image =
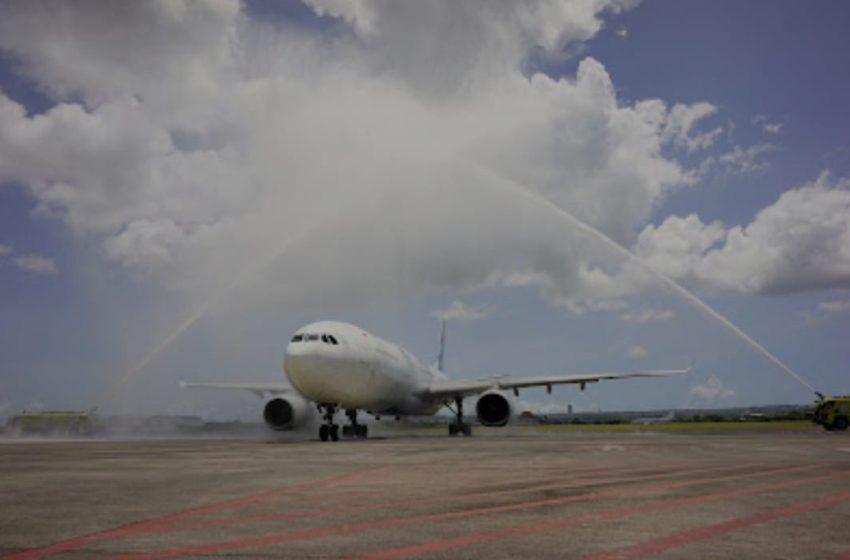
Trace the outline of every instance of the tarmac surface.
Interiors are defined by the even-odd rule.
[[[801,432],[691,434],[481,433],[470,438],[396,436],[380,439],[335,442],[165,441],[0,443],[0,558],[150,559],[157,558],[490,558],[803,558],[850,559],[850,433],[831,433],[814,429]]]

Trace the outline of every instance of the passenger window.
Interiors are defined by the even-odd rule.
[[[300,334],[297,334],[293,336],[291,341],[294,342],[301,342],[303,338],[304,337]]]

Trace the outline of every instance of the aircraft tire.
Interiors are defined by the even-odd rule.
[[[848,421],[847,417],[837,417],[832,427],[836,430],[842,431],[847,430],[848,426]]]
[[[449,424],[448,431],[450,436],[454,437],[458,435],[458,426],[454,424]]]
[[[467,437],[472,435],[471,425],[467,424],[463,424],[461,427],[462,434]]]
[[[356,430],[356,437],[359,438],[366,439],[368,436],[368,426],[364,425],[357,425]]]
[[[339,439],[339,426],[335,424],[330,426],[330,439],[333,441],[338,441]]]
[[[319,430],[319,437],[322,442],[328,441],[329,433],[329,429],[327,425],[322,425]]]

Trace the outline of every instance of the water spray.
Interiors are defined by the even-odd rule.
[[[493,175],[499,180],[508,184],[513,192],[517,192],[525,197],[554,211],[566,220],[581,233],[594,240],[599,241],[616,253],[635,263],[643,270],[662,282],[663,285],[693,305],[701,311],[718,322],[783,371],[796,381],[817,395],[821,394],[811,384],[721,314],[673,279],[657,271],[633,253],[600,231],[544,197],[526,189],[508,178],[496,175],[492,171],[484,169],[488,173]]]
[[[249,268],[223,288],[214,293],[200,304],[197,308],[175,327],[166,338],[152,348],[134,365],[126,370],[123,376],[100,393],[101,398],[114,394],[117,390],[146,367],[197,322],[205,316],[208,312],[241,286],[283,257],[294,244],[298,242],[315,229],[314,227],[303,231],[285,243],[282,248],[269,257],[260,261],[254,266]],[[327,220],[317,220],[315,224],[325,224]]]
[[[635,263],[643,270],[658,280],[667,288],[722,325],[800,384],[818,395],[818,391],[807,381],[730,321],[676,281],[657,271],[627,249],[600,231],[544,197],[526,189],[508,178],[499,176],[487,169],[483,169],[487,173],[496,178],[498,183],[509,186],[511,191],[551,210],[564,219],[581,233],[591,239],[601,242],[616,253]],[[310,230],[306,230],[284,244],[283,248],[237,277],[229,284],[207,299],[173,329],[167,337],[146,353],[142,359],[126,371],[124,375],[103,393],[112,393],[138,373],[163,352],[216,305],[249,280],[279,260],[293,244],[304,237]],[[326,223],[325,219],[316,223]]]

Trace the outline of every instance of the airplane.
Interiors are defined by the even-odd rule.
[[[692,369],[642,371],[525,377],[495,376],[476,379],[451,380],[443,371],[445,350],[445,321],[441,328],[439,353],[435,365],[426,365],[402,347],[382,339],[355,325],[337,321],[318,321],[300,328],[292,336],[286,348],[283,369],[290,384],[264,383],[198,383],[180,381],[182,387],[194,388],[247,390],[262,398],[270,398],[263,409],[263,417],[267,425],[275,430],[293,429],[303,425],[310,416],[311,406],[316,406],[323,419],[319,432],[320,441],[338,441],[340,434],[334,418],[338,410],[344,410],[350,424],[343,427],[343,437],[367,438],[368,427],[357,422],[358,410],[376,416],[432,415],[445,406],[455,414],[448,428],[449,436],[471,435],[471,425],[464,422],[463,401],[465,397],[479,395],[475,408],[477,420],[484,426],[506,426],[513,416],[513,405],[509,391],[517,398],[521,388],[546,387],[549,394],[555,384],[579,384],[581,389],[602,379],[620,379],[636,377],[660,377],[687,373]]]

